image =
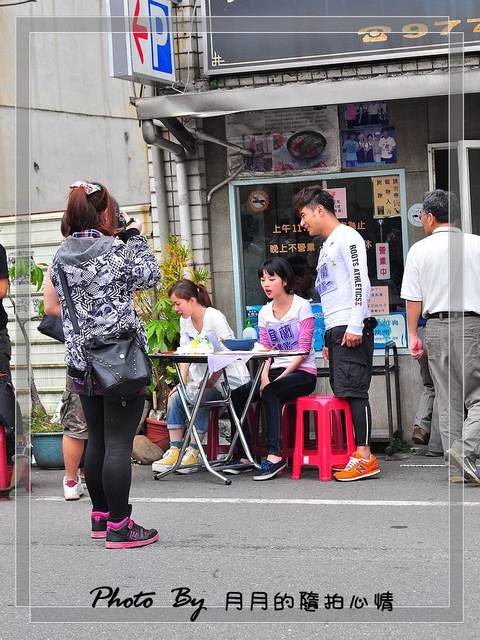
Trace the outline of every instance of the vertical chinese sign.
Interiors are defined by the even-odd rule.
[[[387,176],[378,176],[372,177],[374,200],[374,218],[383,218],[401,216],[400,180],[398,175],[389,175]]]

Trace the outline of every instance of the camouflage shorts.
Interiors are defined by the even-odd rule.
[[[85,420],[79,396],[73,390],[73,382],[71,377],[67,375],[67,383],[61,399],[60,420],[64,430],[64,434],[74,438],[83,439],[88,439],[87,426]]]

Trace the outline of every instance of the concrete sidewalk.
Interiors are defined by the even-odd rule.
[[[379,455],[381,475],[356,483],[319,482],[317,470],[305,468],[299,481],[292,481],[289,473],[267,482],[253,482],[251,473],[232,477],[232,486],[222,485],[205,471],[154,481],[150,467],[133,467],[131,498],[134,519],[145,526],[159,528],[160,541],[142,549],[106,550],[101,541],[90,539],[88,493],[77,502],[64,502],[62,491],[63,471],[32,469],[33,495],[17,489],[17,526],[22,527],[24,515],[30,513],[30,583],[31,623],[28,610],[13,607],[14,536],[3,536],[4,556],[9,558],[3,577],[7,602],[8,638],[94,638],[132,631],[121,622],[135,624],[133,631],[149,638],[207,638],[219,634],[226,638],[320,638],[340,635],[344,638],[382,637],[425,638],[477,638],[477,548],[475,544],[479,525],[480,486],[449,484],[443,461],[418,455],[386,461]],[[465,625],[448,622],[459,619],[457,602],[461,602],[456,571],[449,563],[450,554],[461,558],[462,510],[465,515]],[[13,527],[15,504],[13,500],[2,505],[5,522]],[[16,589],[27,603],[22,588],[28,589],[27,575],[19,575]],[[95,596],[103,596],[93,608]]]

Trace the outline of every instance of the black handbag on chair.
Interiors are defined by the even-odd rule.
[[[87,365],[84,380],[85,385],[84,389],[85,395],[94,395],[94,382],[104,396],[115,397],[124,397],[135,393],[150,384],[152,371],[150,358],[143,347],[135,329],[130,330],[117,331],[101,336],[95,336],[85,341],[84,348],[84,355]],[[69,292],[65,274],[59,266],[59,274],[71,320],[76,334],[80,333],[78,322],[73,302]]]

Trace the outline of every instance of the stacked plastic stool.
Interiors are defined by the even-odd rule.
[[[208,461],[214,461],[218,459],[219,455],[225,455],[229,452],[230,444],[220,444],[219,439],[219,421],[224,411],[224,407],[215,407],[210,409],[209,414],[209,419],[207,437],[207,441],[204,448]],[[250,408],[247,415],[247,418],[250,422],[254,420],[253,408]]]
[[[332,478],[332,467],[345,465],[356,448],[353,425],[350,407],[347,400],[333,396],[306,396],[297,399],[296,404],[297,414],[296,418],[295,447],[293,455],[293,467],[292,480],[299,480],[302,466],[317,466],[319,470],[319,480],[329,482]],[[309,420],[305,419],[308,412],[313,412],[316,437],[316,449],[307,448],[305,442],[305,429],[310,429]],[[344,436],[342,424],[345,428],[345,436]]]
[[[219,419],[221,414],[220,407],[216,407],[209,410],[209,419],[207,437],[207,442],[204,448],[208,460],[211,461],[217,460],[219,455],[226,454],[229,452],[230,445],[219,444]]]

